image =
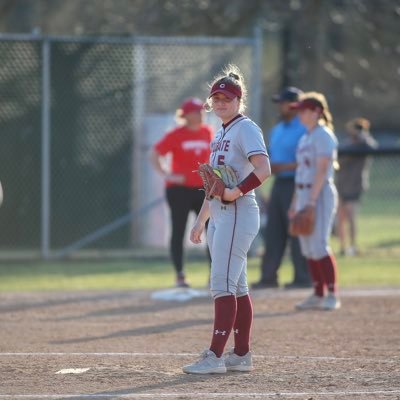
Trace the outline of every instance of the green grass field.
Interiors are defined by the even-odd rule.
[[[0,291],[85,290],[110,290],[115,289],[124,290],[165,288],[172,286],[174,277],[171,266],[168,262],[156,261],[152,262],[126,261],[118,261],[116,262],[75,262],[16,264],[0,266]],[[376,256],[364,256],[366,257],[339,258],[340,283],[341,287],[356,286],[400,286],[400,267],[398,261],[390,257]],[[206,287],[208,276],[208,268],[206,262],[188,262],[187,267],[187,273],[193,286],[198,287]],[[259,258],[250,258],[249,263],[249,283],[258,280]],[[291,281],[292,268],[286,260],[280,271],[281,283],[285,283]]]
[[[400,286],[400,234],[399,183],[397,175],[393,171],[393,160],[381,159],[374,161],[371,178],[371,189],[364,195],[359,218],[359,244],[362,254],[356,257],[338,258],[339,272],[339,281],[341,286]],[[0,263],[0,291],[78,290],[147,289],[171,287],[174,283],[174,276],[172,266],[168,261],[153,261],[126,260],[122,261],[82,262]],[[190,261],[187,265],[187,276],[194,287],[206,287],[208,279],[208,267],[206,262]],[[256,257],[249,259],[248,271],[249,283],[258,280],[260,258]],[[280,272],[280,284],[291,282],[292,267],[286,258]],[[262,194],[267,196],[272,184],[272,180],[262,187]],[[338,249],[337,238],[332,237],[332,247],[336,253]],[[384,172],[392,181],[385,181],[384,187],[380,177]]]
[[[0,263],[0,291],[78,290],[147,289],[172,287],[174,280],[174,276],[171,264],[167,261],[154,261],[124,260],[122,261],[78,262],[5,263]],[[400,286],[400,216],[377,216],[360,214],[360,232],[359,239],[362,255],[355,257],[338,257],[339,273],[339,282],[342,287],[357,286]],[[196,287],[206,287],[208,279],[208,267],[205,261],[189,261],[187,265],[187,273],[192,285]],[[248,274],[249,282],[256,281],[259,277],[259,257],[249,258]],[[287,258],[280,270],[280,283],[283,284],[291,281],[292,268]],[[333,249],[337,251],[338,243],[334,236],[331,241]]]

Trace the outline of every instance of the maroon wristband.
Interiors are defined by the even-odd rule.
[[[254,172],[251,172],[241,183],[237,185],[243,195],[247,193],[253,189],[256,188],[262,184],[262,183],[259,179]]]

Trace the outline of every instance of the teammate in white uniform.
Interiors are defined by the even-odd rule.
[[[241,73],[236,66],[230,66],[212,82],[209,98],[209,106],[223,122],[221,129],[217,132],[211,146],[210,164],[214,167],[221,165],[230,165],[237,174],[239,184],[232,189],[226,188],[221,202],[215,199],[210,201],[205,200],[190,235],[192,243],[200,243],[206,221],[210,218],[207,233],[207,240],[212,260],[210,288],[214,299],[214,323],[213,334],[210,348],[203,352],[199,361],[183,367],[183,372],[198,374],[223,373],[228,370],[249,371],[253,368],[250,347],[250,334],[253,312],[247,284],[247,252],[259,229],[259,211],[255,198],[254,189],[271,175],[269,160],[261,129],[253,121],[241,114],[245,109],[246,90]],[[224,348],[233,328],[235,349],[223,356]]]
[[[338,142],[333,130],[332,120],[325,97],[321,93],[311,92],[303,95],[300,102],[294,106],[299,110],[299,116],[302,123],[307,128],[307,132],[300,140],[296,153],[297,165],[295,180],[296,186],[295,194],[289,214],[289,218],[293,217],[294,213],[306,207],[314,207],[316,214],[315,228],[311,236],[299,236],[302,253],[307,259],[314,286],[314,294],[295,307],[302,309],[320,308],[328,310],[340,308],[340,302],[336,295],[337,289],[337,282],[336,261],[329,245],[329,239],[337,207],[337,192],[334,183],[334,167],[337,162],[337,150]],[[324,296],[327,287],[328,295]]]

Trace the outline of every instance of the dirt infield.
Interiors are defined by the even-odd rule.
[[[193,299],[186,302],[160,301],[152,300],[148,292],[0,293],[0,399],[129,399],[144,398],[205,399],[262,398],[303,399],[400,399],[400,288],[380,290],[342,290],[343,309],[335,312],[314,311],[296,312],[292,306],[309,293],[305,291],[262,290],[253,293],[255,316],[253,335],[254,371],[250,373],[231,373],[215,376],[193,376],[181,373],[181,366],[192,361],[209,343],[212,325],[213,306],[210,298]]]

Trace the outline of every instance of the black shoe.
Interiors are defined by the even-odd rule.
[[[298,289],[311,288],[312,286],[312,284],[310,283],[304,282],[290,282],[292,283],[285,284],[284,287],[286,289]]]
[[[176,280],[176,284],[175,287],[180,288],[190,288],[190,286],[185,279],[185,277],[183,276],[178,276]]]
[[[277,282],[272,282],[258,281],[260,282],[253,283],[251,286],[252,289],[257,289],[274,288],[278,288],[279,286]]]

